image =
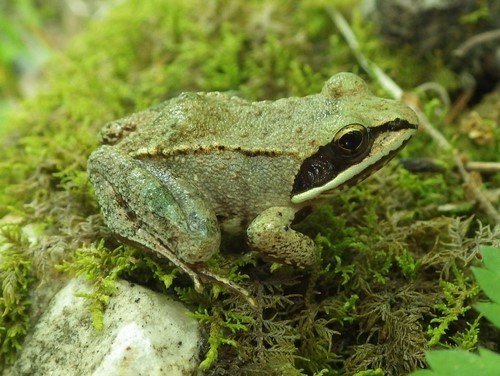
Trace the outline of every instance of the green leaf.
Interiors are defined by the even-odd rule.
[[[480,312],[490,321],[497,327],[500,327],[500,304],[496,303],[485,302],[481,303],[478,303],[473,306]]]
[[[471,353],[463,350],[440,350],[428,352],[426,356],[428,362],[432,370],[423,370],[417,371],[411,374],[413,376],[446,376],[450,375],[457,376],[469,376],[473,375],[490,376],[498,376],[500,368],[500,355],[481,347],[478,354]]]
[[[500,284],[500,272],[491,269],[477,268],[473,268],[473,272],[475,277],[482,289],[491,300],[496,303],[500,303],[500,289],[498,288]],[[484,265],[488,266],[487,264]]]
[[[500,275],[500,249],[495,247],[487,246],[481,246],[480,250],[483,257],[483,260],[486,268],[495,272]]]
[[[500,290],[498,287],[500,284],[500,249],[498,248],[487,246],[482,246],[481,249],[485,268],[480,268],[474,267],[472,270],[481,288],[494,303],[479,303],[475,305],[476,309],[479,311],[495,325],[500,328]]]

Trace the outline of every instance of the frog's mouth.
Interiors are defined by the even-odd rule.
[[[416,132],[417,126],[401,119],[397,119],[369,130],[366,145],[363,151],[352,156],[340,155],[332,149],[333,142],[320,148],[316,153],[304,161],[295,179],[292,194],[291,201],[298,204],[335,192],[345,189],[361,181],[388,163],[407,143]]]

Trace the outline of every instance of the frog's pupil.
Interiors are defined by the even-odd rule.
[[[362,132],[353,130],[346,133],[340,138],[338,143],[340,147],[346,150],[351,151],[355,151],[359,148],[363,141],[363,136]]]

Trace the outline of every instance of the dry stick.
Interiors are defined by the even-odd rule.
[[[463,181],[473,195],[479,205],[490,218],[500,227],[500,214],[489,200],[485,196],[465,168],[462,160],[458,152],[448,141],[429,121],[423,112],[415,106],[408,104],[412,109],[418,115],[420,127],[443,149],[451,153]],[[326,8],[333,21],[342,34],[362,68],[367,72],[369,76],[377,80],[384,89],[391,94],[394,99],[400,100],[403,94],[403,90],[375,64],[369,61],[362,53],[356,38],[349,25],[340,12],[338,12],[334,6],[330,6]]]
[[[473,49],[479,45],[492,41],[496,39],[500,39],[500,29],[496,29],[478,34],[470,38],[463,43],[456,49],[455,48],[454,54],[458,57],[463,57],[467,54]]]
[[[369,61],[362,53],[356,38],[349,25],[340,12],[338,12],[334,6],[328,6],[327,10],[337,27],[341,32],[362,68],[373,78],[377,80],[382,87],[392,95],[395,99],[400,100],[404,91],[388,76],[375,64]]]
[[[475,171],[489,173],[499,173],[500,171],[500,162],[483,162],[469,161],[471,162],[466,162],[465,166],[466,170],[471,171]]]

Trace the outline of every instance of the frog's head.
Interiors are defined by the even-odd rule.
[[[332,105],[332,116],[325,116],[325,123],[321,126],[328,134],[325,138],[326,142],[314,153],[304,160],[295,178],[291,200],[297,204],[329,195],[364,179],[379,169],[395,156],[416,132],[418,123],[415,113],[403,103],[374,96],[361,78],[349,73],[342,73],[334,76],[326,82],[321,93]]]

